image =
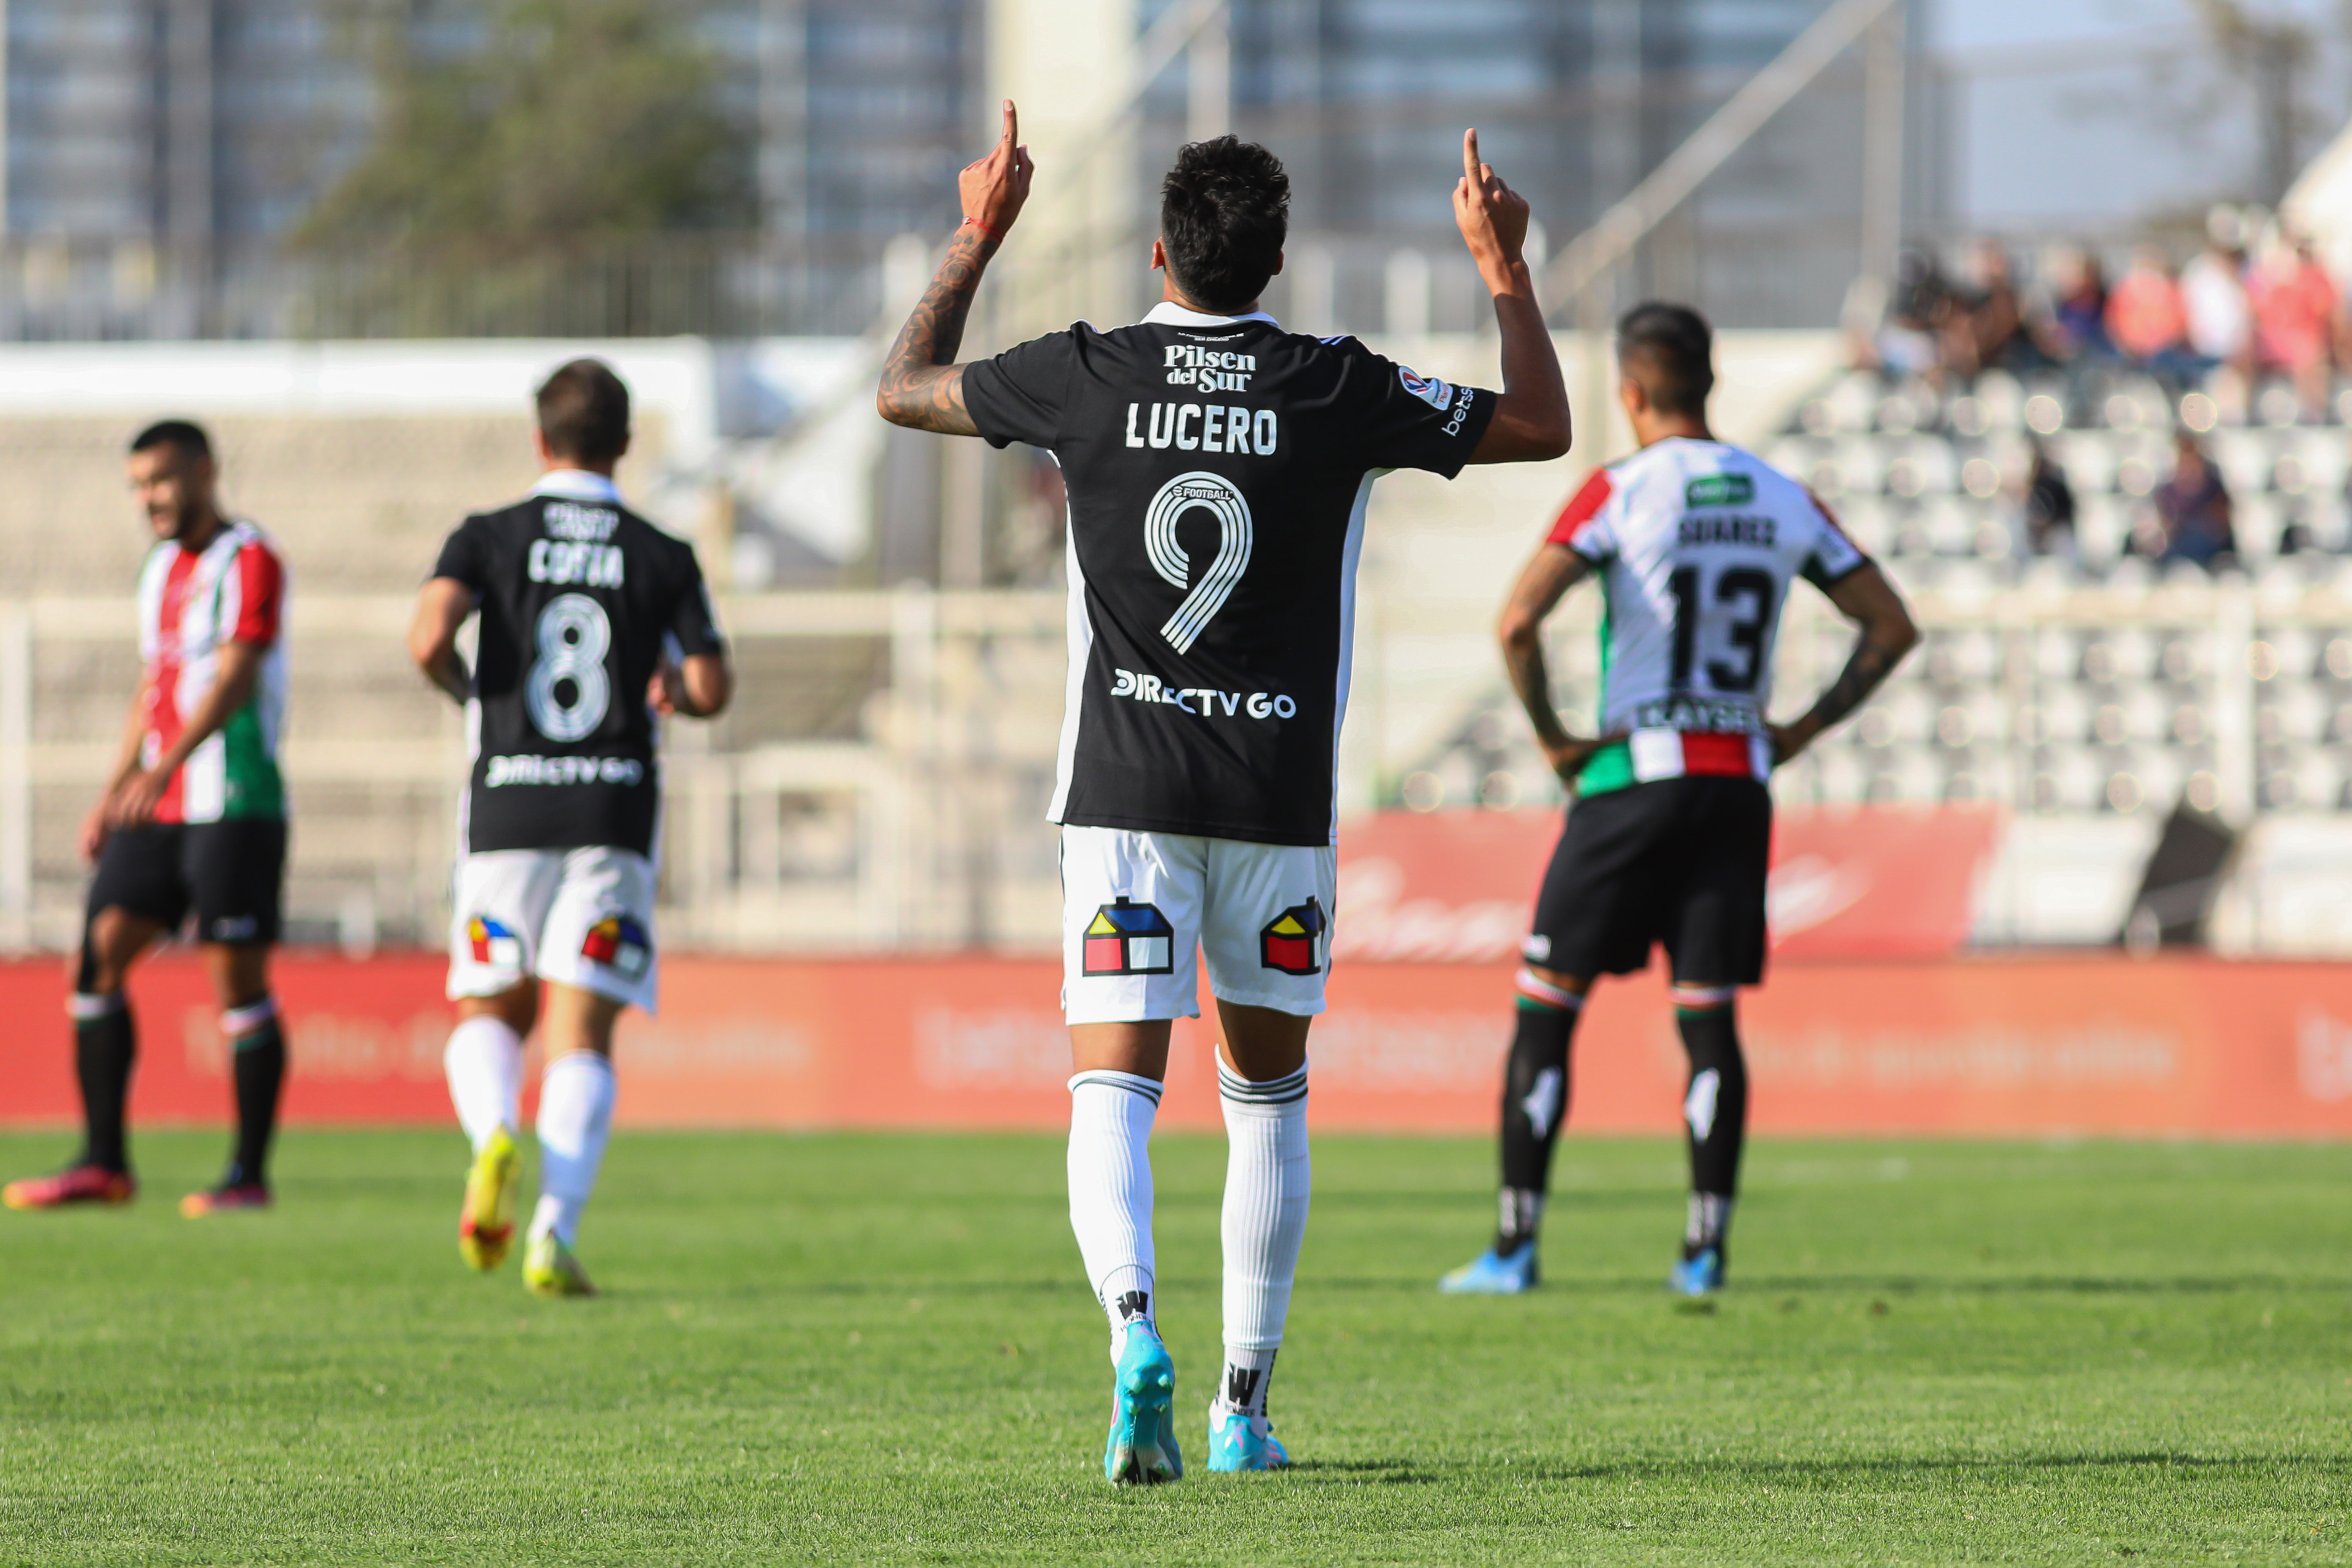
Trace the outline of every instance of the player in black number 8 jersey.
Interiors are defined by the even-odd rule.
[[[1333,912],[1336,748],[1349,693],[1354,578],[1371,480],[1403,466],[1452,476],[1467,463],[1552,458],[1569,444],[1566,395],[1520,252],[1529,213],[1465,139],[1465,174],[1454,195],[1458,224],[1496,304],[1506,390],[1500,395],[1416,374],[1352,341],[1286,332],[1256,302],[1282,259],[1289,182],[1272,153],[1228,137],[1184,147],[1167,180],[1152,265],[1166,272],[1165,298],[1141,323],[1104,332],[1083,323],[967,365],[951,363],[979,276],[1024,201],[1031,170],[1008,104],[1001,145],[961,175],[966,224],[889,356],[878,405],[897,424],[1046,448],[1063,468],[1069,499],[1069,682],[1052,819],[1062,825],[1066,1011],[1075,1051],[1069,1173],[1072,1222],[1092,1285],[1112,1325],[1116,1396],[1104,1469],[1115,1482],[1171,1479],[1182,1468],[1168,1417],[1173,1372],[1154,1324],[1151,1174],[1145,1148],[1165,1074],[1171,1019],[1196,1014],[1195,952],[1205,951],[1223,1039],[1218,1075],[1231,1146],[1223,1220],[1225,1370],[1210,1413],[1212,1470],[1264,1469],[1287,1462],[1265,1419],[1265,1386],[1283,1332],[1308,1198],[1305,1050],[1309,1017],[1322,1009]]]
[[[660,802],[655,719],[660,712],[708,718],[726,706],[732,682],[695,552],[624,506],[612,474],[629,440],[629,395],[607,366],[582,359],[560,367],[537,394],[543,478],[526,500],[468,520],[449,538],[419,601],[410,650],[426,677],[466,707],[473,760],[461,817],[448,990],[461,1015],[445,1057],[454,1104],[476,1152],[460,1217],[460,1254],[478,1269],[495,1268],[510,1245],[524,1037],[541,1022],[548,1058],[538,1118],[542,1194],[530,1228],[524,1280],[541,1295],[590,1294],[572,1244],[603,1155],[613,1105],[612,1032],[622,1006],[656,1007],[653,916]],[[459,626],[479,611],[477,664],[469,673],[455,647]]]

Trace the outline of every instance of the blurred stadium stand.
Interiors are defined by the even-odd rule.
[[[642,441],[622,478],[634,500],[701,547],[745,668],[741,706],[717,725],[673,730],[665,921],[674,945],[738,949],[1049,948],[1057,908],[1053,833],[1042,821],[1063,698],[1060,501],[1050,464],[879,426],[869,405],[873,364],[952,220],[951,178],[998,89],[1097,102],[1034,135],[1120,165],[1108,193],[1038,198],[978,304],[965,351],[986,353],[1036,326],[1129,313],[1152,280],[1135,265],[1159,161],[1201,113],[1283,147],[1300,180],[1299,224],[1268,306],[1297,328],[1363,332],[1397,358],[1458,382],[1493,377],[1484,302],[1444,220],[1455,129],[1467,119],[1560,236],[1589,232],[1768,62],[1839,5],[1390,5],[1379,0],[1234,0],[1215,51],[1186,44],[1129,90],[1116,56],[1028,90],[982,58],[986,28],[1069,20],[1052,0],[713,0],[703,22],[760,136],[761,230],[619,238],[547,258],[531,289],[407,279],[380,257],[285,250],[280,237],[369,132],[364,86],[334,57],[320,0],[7,0],[0,352],[0,947],[70,942],[81,883],[69,842],[134,680],[128,592],[144,541],[119,485],[121,439],[160,413],[205,417],[224,442],[230,503],[282,538],[294,571],[294,931],[352,946],[438,942],[462,751],[456,716],[413,678],[398,650],[412,589],[448,526],[527,485],[530,380],[573,352],[604,353],[639,391]],[[1939,75],[1913,59],[1896,0],[1639,232],[1560,311],[1586,324],[1649,292],[1695,298],[1722,323],[1717,427],[1816,486],[1916,599],[1929,637],[1877,702],[1777,782],[1787,811],[1991,803],[2006,823],[1976,907],[1979,944],[2111,943],[2124,927],[2164,817],[2184,802],[2240,833],[2205,930],[2222,951],[2352,952],[2352,587],[2345,399],[2311,425],[2272,387],[2240,425],[2134,377],[2084,387],[1989,373],[1963,392],[1841,370],[1848,342],[1832,329],[1858,263],[1885,284],[1903,233],[1937,232]],[[1344,809],[1473,810],[1559,800],[1497,675],[1489,628],[1501,589],[1581,473],[1576,464],[1382,482],[1363,562],[1355,691],[1341,761]],[[2236,500],[2239,570],[2162,572],[2121,552],[2183,421],[2201,429]],[[2078,560],[2026,556],[2017,492],[2032,434],[2072,476]],[[1836,671],[1850,639],[1825,605],[1804,593],[1790,605],[1777,677],[1784,711]],[[1599,337],[1561,335],[1582,451],[1623,452]],[[1581,594],[1555,624],[1562,701],[1591,704],[1597,596]],[[1206,9],[1147,0],[1131,18],[1148,39]],[[1202,109],[1206,59],[1226,73]]]

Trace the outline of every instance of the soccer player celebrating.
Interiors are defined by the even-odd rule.
[[[1282,262],[1289,181],[1272,153],[1228,136],[1183,147],[1166,178],[1151,265],[1164,272],[1163,300],[1139,324],[1104,331],[1082,323],[969,365],[952,363],[976,288],[1027,196],[1033,170],[1008,101],[1000,144],[959,178],[965,222],[887,358],[877,405],[896,424],[1049,449],[1066,475],[1070,669],[1052,819],[1062,826],[1066,1007],[1076,1068],[1068,1163],[1071,1218],[1088,1278],[1111,1325],[1115,1390],[1104,1470],[1114,1482],[1156,1482],[1182,1473],[1171,1413],[1174,1371],[1154,1320],[1153,1187],[1147,1149],[1176,1017],[1198,1016],[1194,954],[1204,949],[1223,1035],[1217,1074],[1230,1142],[1223,1213],[1225,1368],[1209,1413],[1212,1470],[1263,1469],[1288,1463],[1265,1418],[1267,1383],[1285,1325],[1308,1202],[1306,1037],[1324,1001],[1334,896],[1335,754],[1349,689],[1353,583],[1371,479],[1402,466],[1453,476],[1466,463],[1550,459],[1569,446],[1569,405],[1521,254],[1529,209],[1478,157],[1475,132],[1466,133],[1454,215],[1497,310],[1505,389],[1500,395],[1416,375],[1352,341],[1288,334],[1257,303]]]
[[[448,539],[418,601],[408,646],[425,678],[465,707],[474,757],[461,812],[447,992],[460,1013],[444,1058],[456,1112],[475,1152],[460,1211],[459,1253],[477,1270],[496,1268],[512,1241],[524,1037],[542,1025],[547,1055],[537,1121],[542,1174],[522,1266],[525,1285],[542,1296],[585,1296],[594,1291],[574,1252],[578,1224],[602,1163],[614,1102],[613,1034],[622,1008],[656,1006],[653,917],[660,799],[654,716],[713,717],[728,703],[732,679],[694,551],[624,506],[612,475],[630,439],[630,395],[603,363],[579,359],[558,368],[536,394],[542,478],[526,500],[467,520]],[[455,645],[459,627],[479,612],[476,668],[469,671]]]
[[[1451,1292],[1516,1294],[1537,1283],[1536,1241],[1554,1145],[1568,1111],[1569,1038],[1594,977],[1643,969],[1654,943],[1664,944],[1690,1075],[1685,1107],[1691,1173],[1687,1231],[1669,1283],[1694,1297],[1719,1289],[1746,1122],[1748,1089],[1732,1007],[1737,988],[1762,979],[1771,814],[1768,773],[1861,704],[1917,639],[1898,594],[1803,487],[1709,432],[1705,405],[1714,383],[1708,324],[1688,307],[1650,302],[1619,322],[1620,395],[1641,450],[1592,476],[1568,504],[1515,584],[1498,627],[1506,665],[1548,760],[1577,795],[1539,893],[1517,980],[1517,1026],[1503,1097],[1501,1224],[1492,1248],[1441,1282]],[[1765,721],[1778,625],[1793,578],[1811,580],[1861,631],[1844,671],[1800,720],[1777,726]],[[1597,572],[1606,600],[1599,740],[1571,738],[1553,709],[1539,628],[1566,590]]]
[[[82,1153],[61,1173],[13,1183],[0,1194],[13,1209],[130,1201],[136,1191],[125,1138],[126,1103],[137,1038],[124,987],[129,970],[154,942],[178,931],[190,911],[230,1048],[238,1128],[233,1156],[219,1184],[183,1198],[187,1216],[267,1206],[272,1199],[266,1169],[287,1058],[268,976],[268,952],[278,932],[287,835],[286,796],[276,756],[287,700],[284,567],[266,537],[250,523],[223,517],[215,499],[216,467],[208,436],[195,424],[169,420],[143,430],[130,447],[129,478],[157,541],[142,573],[139,596],[143,673],[106,787],[80,829],[81,852],[95,864],[70,1005],[86,1127]]]

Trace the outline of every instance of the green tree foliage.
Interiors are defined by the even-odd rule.
[[[331,188],[297,231],[304,248],[392,250],[416,259],[543,259],[599,250],[646,236],[746,227],[755,219],[751,134],[725,106],[718,57],[694,36],[694,0],[427,0],[364,15],[362,36],[374,55],[383,120],[371,150]]]

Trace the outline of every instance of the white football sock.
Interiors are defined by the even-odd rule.
[[[1267,1415],[1267,1398],[1271,1374],[1277,1352],[1227,1346],[1226,1362],[1214,1406],[1217,1414],[1238,1413],[1263,1422]]]
[[[1223,1264],[1223,1334],[1229,1366],[1249,1352],[1271,1352],[1281,1345],[1309,1203],[1312,1178],[1306,1122],[1307,1083],[1306,1068],[1277,1080],[1255,1084],[1241,1078],[1219,1060],[1220,1097],[1229,1137],[1229,1159],[1222,1214]]]
[[[609,1061],[593,1052],[578,1051],[557,1058],[544,1072],[536,1129],[541,1152],[541,1194],[528,1234],[532,1241],[551,1231],[567,1246],[574,1245],[580,1216],[593,1189],[608,1138],[614,1095],[614,1074]]]
[[[1156,1324],[1154,1302],[1153,1186],[1148,1144],[1162,1086],[1151,1079],[1114,1071],[1094,1069],[1071,1078],[1072,1114],[1067,1159],[1070,1216],[1088,1278],[1112,1330],[1111,1355],[1116,1363],[1129,1320]]]
[[[504,1020],[492,1015],[478,1015],[461,1020],[451,1034],[445,1053],[445,1069],[453,1103],[461,1127],[478,1153],[501,1125],[513,1131],[520,1127],[520,1097],[524,1067],[524,1048],[521,1039]]]

